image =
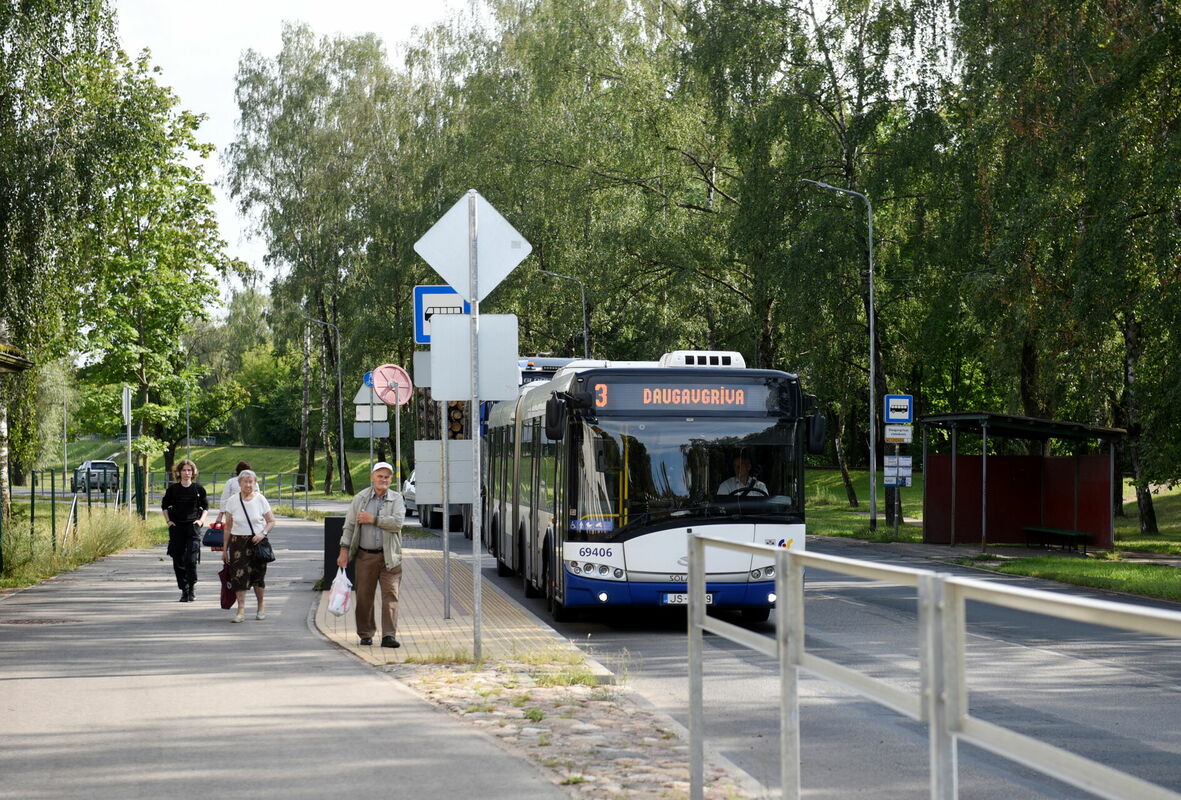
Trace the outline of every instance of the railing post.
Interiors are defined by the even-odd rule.
[[[56,470],[50,470],[50,498],[51,520],[51,553],[56,553]]]
[[[690,530],[687,537],[689,548],[689,567],[688,646],[689,678],[690,800],[704,800],[704,719],[703,696],[703,626],[705,614],[705,595],[704,542]]]
[[[918,576],[918,609],[921,640],[920,657],[920,689],[923,719],[927,722],[929,738],[930,797],[934,800],[955,800],[958,796],[957,742],[950,728],[948,680],[949,674],[947,660],[956,661],[956,656],[948,650],[945,623],[947,604],[945,598],[946,588],[944,576],[924,573]]]
[[[776,625],[780,678],[780,750],[782,797],[786,800],[798,800],[801,794],[798,677],[797,667],[803,653],[804,644],[803,567],[787,548],[781,548],[776,554]]]

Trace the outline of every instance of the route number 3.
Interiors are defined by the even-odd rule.
[[[595,384],[595,403],[596,407],[601,408],[606,407],[608,403],[608,386],[605,384]]]

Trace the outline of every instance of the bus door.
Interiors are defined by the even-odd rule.
[[[530,450],[530,469],[528,485],[529,496],[528,511],[528,521],[526,531],[526,575],[536,580],[538,571],[536,555],[538,551],[540,516],[540,509],[545,501],[541,492],[542,485],[541,474],[542,469],[540,420],[535,418],[529,421],[529,428],[525,435],[525,444]]]

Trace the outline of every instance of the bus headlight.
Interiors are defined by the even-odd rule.
[[[762,572],[759,568],[750,571],[750,577],[755,580],[758,580],[762,576]]]
[[[588,574],[593,574],[594,570],[594,565],[588,562],[583,565],[583,571]]]
[[[608,596],[606,592],[600,592],[598,596],[598,600],[605,603],[608,599]]]
[[[624,576],[624,570],[621,568],[615,568],[613,575],[617,579],[622,579]]]
[[[774,604],[777,599],[777,595],[774,593],[769,593],[767,597],[767,602],[770,604]]]
[[[769,566],[764,569],[764,575],[768,578],[774,577],[775,571],[774,566]]]
[[[605,564],[599,566],[599,574],[604,576],[608,575],[610,571],[610,567]]]

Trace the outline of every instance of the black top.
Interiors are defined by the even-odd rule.
[[[205,489],[200,484],[195,482],[186,487],[179,482],[169,485],[163,497],[161,505],[162,509],[167,511],[170,519],[175,523],[196,522],[209,507]]]

